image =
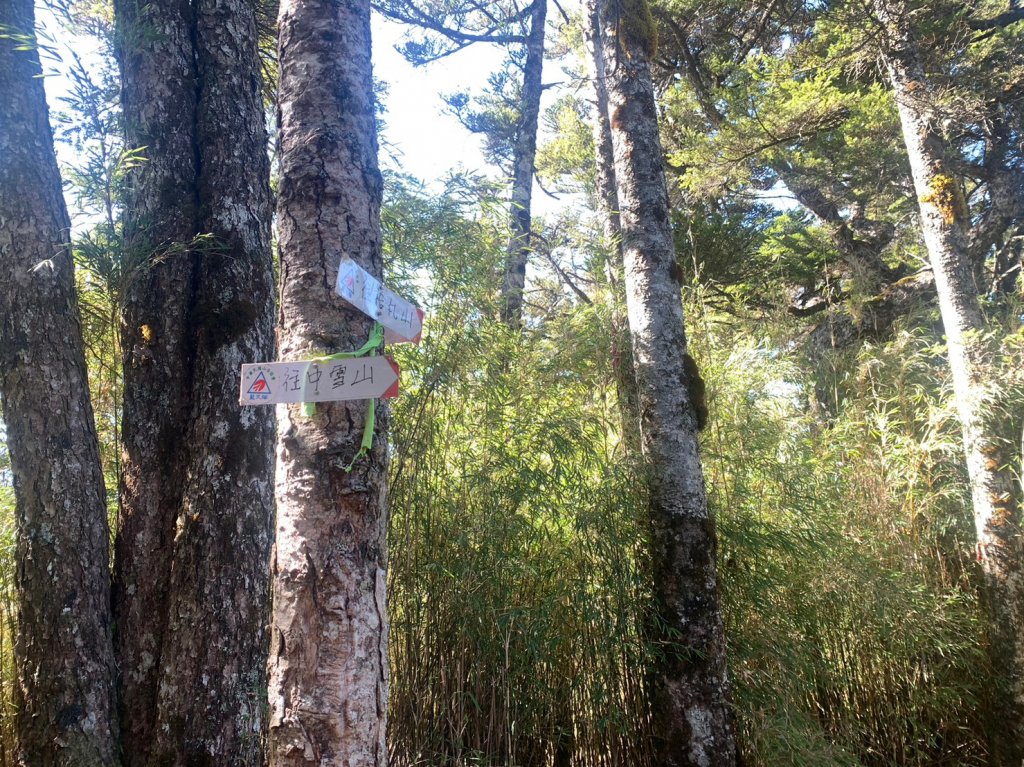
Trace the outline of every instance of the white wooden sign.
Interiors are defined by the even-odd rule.
[[[310,360],[294,362],[274,362],[243,364],[241,370],[240,401],[241,405],[269,405],[281,403],[321,402],[395,397],[399,392],[399,366],[387,356],[368,356],[325,361]]]
[[[424,311],[384,286],[350,258],[346,256],[341,259],[336,284],[336,291],[339,296],[383,325],[385,329],[384,343],[396,343],[409,342],[418,344],[421,336]]]

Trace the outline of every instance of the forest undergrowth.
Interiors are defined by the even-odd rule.
[[[542,318],[520,339],[489,319],[490,308],[471,280],[495,262],[479,247],[440,242],[448,257],[431,271],[433,323],[423,347],[397,349],[416,375],[395,407],[391,502],[392,748],[395,764],[648,764],[643,667],[657,649],[645,641],[649,584],[644,580],[643,470],[625,452],[608,343],[609,313],[597,304],[565,304],[554,321]],[[995,686],[986,653],[984,620],[978,601],[969,502],[939,325],[931,314],[908,317],[885,343],[812,363],[804,353],[798,327],[713,312],[697,287],[686,292],[694,347],[708,386],[711,422],[701,438],[708,490],[717,521],[733,693],[748,765],[985,765],[987,712]],[[991,360],[1002,372],[1003,402],[1020,401],[1024,348],[1020,334],[1006,336]],[[993,410],[1007,440],[1020,433],[1020,416]],[[990,307],[1011,327],[1019,307]],[[830,391],[831,404],[815,402],[816,392]]]
[[[625,451],[609,347],[610,317],[605,305],[562,302],[554,319],[538,317],[520,338],[494,320],[488,290],[500,241],[486,216],[467,216],[463,199],[429,200],[406,190],[384,216],[396,284],[411,292],[424,285],[431,320],[422,345],[393,348],[405,371],[404,393],[392,406],[390,569],[391,657],[390,747],[395,765],[650,765],[643,669],[657,648],[645,641],[650,585],[645,579],[643,469]],[[710,501],[716,516],[734,701],[748,765],[985,765],[986,715],[996,678],[989,670],[972,551],[968,496],[937,321],[930,315],[907,318],[889,342],[811,364],[803,353],[798,332],[782,323],[760,322],[709,310],[697,288],[686,291],[693,347],[707,383],[711,420],[701,439]],[[14,622],[13,500],[4,453],[0,541],[0,764],[12,765],[13,715],[17,702],[11,651]],[[113,502],[116,418],[109,371],[94,359],[93,387]],[[993,355],[1010,402],[1024,397],[1024,335],[1008,333]],[[1007,440],[1021,433],[1020,415],[995,412]],[[102,292],[87,268],[79,270],[82,294]],[[91,349],[102,349],[111,329],[93,323]],[[991,307],[1012,326],[1020,306]],[[813,399],[824,389],[833,401],[826,407]]]
[[[676,249],[689,348],[703,376],[710,419],[699,437],[709,505],[715,519],[731,693],[746,767],[970,767],[992,764],[1006,669],[992,667],[971,493],[944,332],[919,226],[917,204],[894,98],[873,51],[875,28],[843,3],[765,3],[762,19],[757,4],[682,2],[656,5],[660,52],[654,61]],[[388,589],[391,661],[387,744],[395,767],[655,767],[647,673],[667,648],[656,645],[647,539],[649,479],[633,440],[639,427],[620,400],[625,318],[614,258],[602,250],[588,77],[565,58],[583,52],[582,33],[565,18],[555,53],[571,86],[542,118],[551,124],[535,165],[539,179],[556,192],[588,198],[552,219],[533,217],[522,329],[499,320],[510,227],[503,184],[456,172],[439,192],[395,171],[385,172],[383,226],[387,284],[428,312],[422,343],[388,348],[402,367],[402,395],[380,412],[389,433]],[[945,139],[964,165],[961,203],[983,249],[972,274],[984,322],[967,334],[981,361],[975,371],[993,455],[1018,468],[1024,455],[1024,298],[1019,288],[1020,218],[988,243],[982,224],[999,212],[991,167],[971,175],[983,134],[1019,185],[1022,24],[982,19],[973,39],[966,5],[938,3],[949,11],[943,24],[920,23],[939,80]],[[64,3],[87,32],[107,42],[99,72],[71,55],[68,96],[52,107],[57,139],[73,148],[79,166],[61,169],[73,210],[77,290],[113,538],[118,517],[124,297],[160,257],[126,246],[124,215],[129,172],[147,161],[143,148],[125,148],[111,5]],[[0,427],[0,767],[16,765],[15,716],[20,702],[13,650],[17,626],[14,491],[6,435]],[[519,117],[512,67],[492,80],[483,100],[452,94],[447,102],[484,136],[499,167]],[[273,3],[268,3],[263,38],[268,112],[273,110]],[[200,235],[183,248],[217,244]]]

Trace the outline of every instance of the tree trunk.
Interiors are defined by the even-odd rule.
[[[115,542],[114,587],[115,646],[120,672],[120,710],[125,764],[129,767],[144,767],[155,733],[159,663],[167,620],[174,532],[184,479],[184,462],[180,454],[188,412],[188,397],[191,363],[186,334],[194,255],[188,249],[197,230],[197,204],[194,185],[197,151],[193,144],[195,102],[190,3],[184,0],[148,5],[131,0],[115,0],[127,147],[144,149],[146,160],[131,172],[125,220],[126,266],[134,275],[124,300],[121,332],[123,357],[122,465],[119,526]],[[144,33],[147,28],[160,29],[160,35]]]
[[[263,764],[269,575],[268,570],[272,542],[274,421],[269,409],[241,410],[237,400],[237,380],[242,362],[274,359],[273,311],[274,293],[271,256],[269,166],[261,90],[255,5],[247,0],[202,0],[195,4],[194,29],[197,90],[195,141],[201,153],[196,186],[199,203],[199,232],[212,238],[198,252],[189,323],[192,365],[188,428],[179,455],[187,462],[175,533],[167,632],[161,652],[156,742],[150,760],[158,764],[239,766]]]
[[[270,764],[274,767],[297,765],[384,765],[387,761],[385,734],[387,695],[386,532],[386,411],[378,407],[378,434],[370,453],[346,469],[357,453],[368,419],[366,401],[320,404],[314,417],[303,417],[300,406],[282,407],[278,425],[277,519],[270,662]],[[281,359],[298,359],[357,348],[367,341],[373,322],[344,303],[332,292],[341,256],[347,255],[379,279],[383,271],[379,218],[383,182],[378,171],[370,56],[370,0],[281,0],[279,20],[279,112],[281,179],[278,204],[282,302],[280,324]]]
[[[1024,226],[1010,227],[1003,235],[1003,240],[996,252],[995,265],[992,288],[992,292],[998,295],[1009,296],[1016,292],[1024,259]]]
[[[946,166],[947,149],[936,129],[932,87],[925,73],[904,3],[899,0],[875,0],[875,11],[881,23],[883,54],[893,88],[920,207],[922,231],[934,274],[945,332],[957,409],[962,428],[966,461],[971,484],[977,539],[977,555],[982,568],[991,618],[991,648],[994,666],[1005,673],[1005,690],[1000,693],[1004,733],[996,747],[1001,764],[1020,765],[1024,756],[1024,579],[1019,502],[1009,461],[986,423],[984,404],[988,382],[982,335],[985,325],[968,250],[969,213],[960,186]]]
[[[502,301],[501,318],[506,325],[515,328],[522,327],[526,267],[531,248],[531,200],[534,175],[540,103],[543,88],[542,81],[547,0],[533,0],[529,32],[527,37],[520,119],[517,128],[513,150],[513,175],[510,216],[510,237],[501,294]]]
[[[133,171],[127,228],[129,258],[139,272],[126,301],[122,334],[125,353],[124,458],[121,529],[117,540],[115,606],[122,677],[122,716],[127,764],[261,764],[269,586],[266,573],[271,545],[273,414],[264,410],[243,410],[237,406],[237,376],[241,362],[274,358],[269,178],[254,8],[243,0],[211,0],[147,4],[124,0],[117,7],[129,147],[145,147],[146,161]]]
[[[623,259],[618,195],[616,185],[613,144],[609,114],[605,52],[601,41],[599,0],[587,0],[588,23],[586,41],[590,74],[594,88],[594,107],[593,138],[595,146],[596,184],[598,210],[603,224],[603,251],[606,257],[606,272],[612,305],[610,334],[613,370],[620,413],[623,442],[628,450],[638,454],[640,450],[639,419],[636,381],[625,313],[623,285]]]
[[[660,653],[650,676],[656,761],[659,765],[735,766],[737,757],[726,675],[726,647],[717,586],[715,529],[707,505],[697,439],[697,416],[684,363],[686,341],[678,281],[674,277],[675,256],[655,101],[649,68],[650,40],[642,38],[643,18],[623,19],[610,15],[601,22],[609,66],[607,79],[622,234],[627,304],[641,416],[641,438],[651,480],[650,525],[656,616],[650,630]]]
[[[0,388],[16,498],[16,582],[19,616],[15,648],[21,704],[17,712],[18,765],[66,766],[119,764],[111,625],[106,494],[89,391],[69,240],[70,226],[54,151],[37,48],[17,51],[18,39],[0,39],[0,242]],[[0,0],[0,23],[8,32],[34,37],[33,0]]]
[[[870,236],[862,236],[842,215],[837,204],[826,196],[816,185],[805,180],[786,163],[778,162],[772,167],[799,203],[815,217],[854,276],[873,292],[877,292],[901,276],[900,271],[885,264],[882,254],[891,241],[895,233],[893,228],[880,225],[869,227],[872,231]]]

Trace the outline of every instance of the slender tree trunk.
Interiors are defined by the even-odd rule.
[[[641,438],[651,478],[650,525],[656,616],[651,632],[660,652],[651,676],[655,757],[658,765],[735,766],[737,756],[726,674],[726,647],[717,585],[715,529],[707,504],[697,438],[697,415],[689,394],[684,359],[686,340],[678,282],[672,274],[675,257],[655,100],[649,68],[650,42],[619,31],[623,20],[610,17],[601,20],[608,61],[607,79],[624,258],[627,305],[641,417]],[[641,23],[621,27],[636,29]]]
[[[640,454],[639,414],[632,351],[625,314],[623,282],[623,259],[618,195],[616,185],[613,144],[609,114],[605,52],[601,41],[600,20],[600,0],[587,0],[587,11],[589,18],[586,43],[590,73],[594,88],[594,110],[593,137],[595,149],[597,203],[603,226],[603,250],[606,256],[606,272],[612,303],[610,336],[613,367],[620,414],[623,441],[629,451]]]
[[[502,300],[501,319],[508,326],[518,328],[522,326],[526,267],[531,249],[531,200],[534,175],[542,81],[547,0],[533,0],[530,27],[527,38],[520,121],[517,127],[513,152],[513,175],[510,216],[510,237],[501,294]]]
[[[270,193],[254,8],[247,0],[208,0],[146,4],[123,0],[117,6],[129,147],[145,147],[146,161],[133,173],[128,228],[129,256],[139,271],[126,302],[122,335],[125,354],[124,453],[122,523],[117,542],[115,609],[122,676],[122,716],[127,764],[254,765],[262,763],[268,577],[272,511],[273,415],[265,410],[241,410],[237,404],[237,375],[241,362],[273,358],[273,293],[269,227]]]
[[[386,458],[384,408],[378,408],[378,434],[371,452],[345,471],[358,450],[368,418],[366,402],[320,404],[314,417],[303,417],[300,406],[282,407],[278,425],[277,518],[270,662],[270,764],[274,767],[305,765],[386,765],[385,723],[388,690],[386,584]],[[383,182],[378,170],[370,54],[370,0],[281,0],[279,20],[279,109],[281,180],[278,202],[282,302],[280,320],[281,359],[296,359],[357,348],[367,341],[373,322],[344,303],[332,292],[341,256],[346,254],[376,277],[383,275],[379,218]]]
[[[945,332],[957,409],[962,428],[966,461],[971,486],[977,538],[977,555],[982,568],[991,618],[991,648],[994,666],[1005,675],[1005,690],[1001,692],[1004,735],[996,745],[1001,764],[1019,766],[1024,758],[1024,555],[1021,538],[1019,497],[1008,459],[986,424],[984,404],[988,382],[982,335],[985,325],[968,250],[969,213],[958,183],[945,164],[947,149],[936,130],[932,88],[925,73],[909,21],[906,5],[900,0],[875,0],[874,7],[882,26],[883,54],[893,87],[920,208],[922,230],[934,274]]]
[[[16,719],[19,765],[110,766],[119,764],[110,599],[106,494],[89,391],[69,240],[70,226],[55,156],[37,49],[15,50],[19,39],[0,39],[0,232],[0,389],[16,497],[16,584],[19,614],[15,651],[21,702]],[[5,33],[34,37],[33,0],[0,0],[0,21]]]

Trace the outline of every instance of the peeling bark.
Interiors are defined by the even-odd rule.
[[[306,765],[386,765],[385,729],[388,688],[386,599],[386,409],[377,407],[377,434],[371,453],[346,470],[359,448],[368,415],[365,401],[318,404],[315,417],[302,417],[300,405],[280,409],[276,492],[278,509],[274,563],[270,669],[270,764],[274,767]],[[373,322],[346,304],[332,292],[340,258],[346,254],[379,279],[383,270],[379,216],[383,184],[378,170],[370,55],[370,0],[282,0],[279,18],[280,99],[279,104],[281,180],[278,203],[281,280],[280,343],[283,360],[359,348],[367,339]]]
[[[650,474],[651,556],[657,615],[650,630],[661,654],[650,675],[655,756],[658,765],[712,767],[736,765],[737,755],[726,673],[726,647],[717,585],[715,525],[708,510],[697,438],[697,414],[690,398],[684,360],[686,341],[679,286],[673,275],[675,258],[655,100],[649,67],[649,42],[618,33],[621,19],[601,19],[608,64],[608,90],[624,258],[626,295],[641,418],[641,439]]]
[[[124,309],[122,335],[125,352],[124,457],[121,518],[114,575],[126,761],[129,765],[164,764],[256,765],[262,763],[268,577],[272,508],[273,413],[263,410],[241,410],[236,403],[237,374],[242,362],[273,358],[273,293],[269,227],[270,193],[254,7],[244,0],[206,0],[142,5],[134,0],[116,2],[129,147],[144,147],[147,160],[132,173],[127,230],[129,253],[139,272]]]
[[[17,39],[0,39],[0,242],[0,388],[16,496],[16,587],[19,616],[14,649],[20,696],[16,719],[19,766],[119,766],[110,603],[106,496],[87,377],[69,237],[70,227],[55,156],[37,49],[16,51]],[[35,37],[32,0],[0,0],[0,24],[15,33]]]
[[[986,327],[978,299],[978,287],[969,254],[969,216],[959,183],[947,166],[947,148],[936,128],[933,88],[924,69],[918,45],[912,33],[906,4],[901,0],[874,0],[874,8],[882,27],[882,53],[891,80],[920,207],[922,232],[933,270],[945,332],[956,405],[962,429],[966,462],[970,480],[977,538],[977,555],[983,574],[991,622],[991,648],[994,667],[1003,671],[1005,687],[1000,693],[1001,718],[1006,729],[995,744],[1000,764],[1020,765],[1024,757],[1024,542],[1021,538],[1020,499],[1011,467],[1000,445],[986,425],[987,363],[982,335]]]
[[[527,37],[520,121],[516,131],[513,153],[513,178],[511,194],[510,225],[511,232],[501,292],[502,303],[501,318],[506,325],[517,328],[522,326],[526,267],[531,249],[531,203],[535,164],[542,81],[547,0],[533,0],[530,17],[530,29]]]

